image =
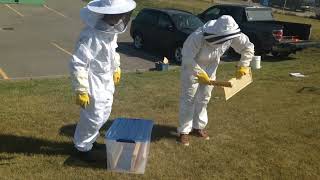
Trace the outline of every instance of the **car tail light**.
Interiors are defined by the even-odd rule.
[[[296,42],[300,41],[300,38],[297,36],[293,36],[292,39],[295,43]]]
[[[278,41],[281,41],[283,37],[283,30],[274,30],[273,33],[274,38]]]

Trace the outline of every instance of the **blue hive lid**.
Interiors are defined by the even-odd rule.
[[[143,142],[150,141],[151,137],[151,133],[153,126],[153,120],[133,119],[123,118],[119,118],[114,121],[109,129],[106,134],[106,139],[110,140],[114,140],[122,142],[133,142],[131,143],[138,142]]]

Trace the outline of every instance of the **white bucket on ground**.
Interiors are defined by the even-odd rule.
[[[261,56],[253,56],[251,63],[251,67],[254,69],[260,69],[261,67]]]

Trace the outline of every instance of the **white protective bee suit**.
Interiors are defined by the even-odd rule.
[[[182,61],[181,84],[181,90],[179,122],[178,132],[181,134],[189,134],[192,128],[199,129],[204,129],[206,126],[208,121],[207,110],[207,105],[211,97],[211,93],[214,86],[208,85],[199,84],[196,79],[195,74],[199,72],[201,69],[205,71],[212,80],[216,80],[216,73],[221,57],[230,46],[238,53],[241,54],[241,58],[237,66],[249,66],[251,60],[254,55],[254,46],[246,35],[242,33],[234,19],[231,16],[225,15],[218,19],[209,21],[202,27],[201,27],[191,34],[184,43],[182,51]]]
[[[113,95],[115,88],[113,78],[113,73],[116,68],[120,66],[120,57],[118,53],[116,53],[117,43],[117,34],[125,31],[126,25],[120,22],[112,27],[101,20],[105,14],[118,14],[131,11],[135,8],[136,4],[133,0],[96,0],[89,3],[86,7],[81,10],[80,15],[86,26],[81,33],[71,60],[70,67],[72,84],[75,91],[88,93],[90,98],[90,104],[85,108],[81,108],[80,113],[80,120],[77,125],[74,136],[74,142],[76,149],[83,152],[91,150],[93,144],[99,135],[99,130],[107,120],[111,112],[113,100]]]

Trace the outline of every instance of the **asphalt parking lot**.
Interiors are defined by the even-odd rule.
[[[38,6],[15,4],[0,4],[0,51],[1,55],[0,62],[0,79],[12,79],[27,78],[48,77],[65,76],[69,74],[68,69],[68,64],[73,51],[74,45],[83,26],[79,16],[79,11],[86,4],[80,1],[68,0],[61,1],[51,0],[47,0],[44,6]],[[118,50],[121,56],[121,66],[123,71],[147,70],[154,67],[154,62],[162,59],[156,55],[133,49],[132,44],[132,40],[129,34],[129,27],[126,33],[119,35]]]
[[[68,65],[75,43],[83,26],[79,16],[80,9],[87,4],[79,0],[67,0],[61,1],[51,0],[47,0],[43,6],[12,4],[0,4],[0,52],[1,56],[0,61],[0,80],[5,79],[37,78],[42,77],[53,77],[66,76],[69,74]],[[142,71],[148,70],[155,67],[153,63],[164,58],[154,53],[148,53],[144,51],[135,50],[132,45],[132,40],[129,34],[130,25],[124,34],[119,35],[117,51],[121,54],[121,67],[123,72]],[[296,12],[293,15],[310,17],[313,12]],[[227,3],[220,1],[214,1],[217,3]],[[280,11],[278,8],[273,11]]]

